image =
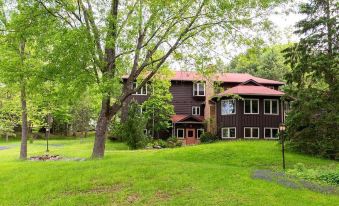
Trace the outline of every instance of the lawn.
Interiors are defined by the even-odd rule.
[[[281,164],[280,146],[275,141],[241,141],[223,142],[205,145],[190,146],[173,149],[128,151],[126,144],[107,142],[106,153],[104,160],[68,161],[44,162],[18,161],[19,147],[19,142],[15,141],[10,143],[0,142],[1,147],[8,145],[8,149],[0,150],[0,205],[143,205],[286,205],[329,206],[338,204],[339,198],[338,194],[326,194],[305,189],[295,189],[272,182],[251,178],[253,171],[260,169],[280,170]],[[50,154],[58,154],[67,157],[90,157],[93,139],[89,138],[81,143],[77,140],[50,140]],[[287,152],[286,156],[288,169],[298,162],[304,163],[307,167],[315,167],[333,164],[339,165],[336,162]],[[45,141],[36,141],[28,146],[29,156],[43,154],[45,150]]]

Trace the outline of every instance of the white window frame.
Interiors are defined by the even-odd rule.
[[[231,115],[236,114],[236,100],[234,99],[229,99],[225,100],[222,100],[221,103],[221,115]],[[222,111],[223,111],[222,108],[223,102],[227,102],[225,101],[233,101],[234,103],[234,113],[227,114],[223,114]]]
[[[259,139],[260,137],[260,128],[258,127],[244,127],[244,132],[243,130],[244,134],[244,139]],[[251,132],[251,137],[246,137],[245,134],[246,136],[245,130],[248,129],[252,129],[250,130]],[[258,129],[258,137],[253,137],[253,129]]]
[[[145,135],[148,135],[148,131],[149,130],[145,129],[143,130]]]
[[[264,114],[267,115],[279,115],[279,108],[280,110],[279,105],[279,100],[277,99],[264,99]],[[277,102],[277,113],[272,113],[273,109],[272,104],[273,106],[272,102],[275,101]],[[266,110],[265,104],[267,100],[268,101],[270,102],[270,110],[268,114],[265,110]]]
[[[206,94],[205,90],[206,89],[205,87],[205,83],[197,82],[199,83],[194,83],[193,86],[193,96],[205,96],[205,92]],[[203,90],[204,94],[202,95],[201,95],[198,93],[202,90],[200,90],[200,86],[198,85],[203,85]],[[196,92],[198,94],[195,94],[195,90]]]
[[[264,127],[264,139],[279,139],[279,135],[276,137],[271,136],[273,135],[272,129],[273,131],[273,129],[277,129],[277,130],[279,134],[279,128],[269,127]],[[271,135],[270,137],[266,137],[266,129],[270,129]]]
[[[199,128],[198,130],[197,128],[197,139],[200,139],[199,132],[200,131],[202,131],[202,135],[204,133],[204,129],[203,128]]]
[[[142,87],[141,87],[139,91],[137,91],[132,95],[137,95],[146,96],[148,93],[147,84],[145,85]],[[138,83],[136,82],[134,82],[133,85],[133,89],[137,88],[138,87]],[[142,92],[146,91],[145,92],[145,93]],[[140,91],[140,94],[139,92]]]
[[[192,115],[200,115],[200,107],[198,106],[192,106]],[[197,112],[194,112],[195,111]]]
[[[222,139],[235,139],[237,135],[236,134],[237,134],[236,127],[223,127],[225,128],[221,128],[221,133]],[[228,134],[230,134],[230,129],[234,129],[235,130],[235,136],[233,137],[224,137],[223,135],[224,133],[223,132],[224,130],[228,130]]]
[[[260,112],[260,103],[259,99],[244,99],[244,105],[243,103],[244,109],[244,114],[259,114]],[[252,110],[253,110],[252,105],[252,103],[253,101],[257,101],[258,103],[258,112],[257,113],[253,113]],[[245,104],[246,104],[246,100],[249,100],[250,102],[250,111],[251,109],[250,113],[246,113],[246,109]]]
[[[184,139],[185,137],[185,130],[182,128],[177,128],[177,135],[176,135],[178,139]],[[180,129],[181,130],[183,131],[183,137],[179,137],[178,134]]]

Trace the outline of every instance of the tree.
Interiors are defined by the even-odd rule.
[[[145,128],[146,130],[146,125],[147,121],[145,117],[140,111],[140,105],[136,102],[132,100],[129,105],[127,119],[122,126],[122,132],[121,134],[123,138],[127,143],[131,149],[136,149],[141,148],[145,146],[147,136],[144,132]]]
[[[296,97],[293,108],[288,117],[287,123],[291,146],[297,150],[305,153],[317,155],[335,159],[338,158],[337,150],[339,143],[338,139],[339,129],[339,84],[338,79],[339,75],[338,58],[338,53],[339,45],[337,32],[339,27],[338,20],[338,3],[330,0],[313,0],[308,3],[301,4],[300,9],[300,13],[304,14],[306,18],[298,23],[296,33],[300,34],[303,36],[298,43],[285,50],[288,62],[293,70],[285,76],[292,88],[290,93]]]
[[[174,112],[174,108],[171,103],[172,99],[172,95],[169,90],[171,85],[170,78],[173,74],[168,68],[163,68],[154,78],[151,82],[150,85],[152,91],[150,97],[142,104],[142,108],[146,117],[148,120],[148,128],[151,128],[152,134],[154,138],[156,133],[159,139],[158,133],[162,130],[167,130],[170,126],[170,119]]]
[[[164,1],[160,0],[150,1],[133,0],[129,1],[110,0],[108,6],[105,1],[100,1],[80,0],[75,1],[59,0],[50,0],[46,1],[36,0],[39,7],[64,24],[60,30],[63,31],[61,38],[69,37],[63,41],[51,41],[50,44],[57,44],[65,50],[52,49],[49,53],[60,52],[67,59],[73,51],[72,60],[66,63],[65,58],[60,58],[57,65],[66,65],[67,69],[62,70],[64,78],[86,71],[89,79],[95,80],[99,86],[101,94],[101,110],[97,121],[95,141],[92,154],[92,158],[99,158],[104,156],[105,138],[110,120],[116,115],[130,95],[137,91],[153,78],[164,63],[170,59],[171,55],[175,52],[180,56],[184,54],[193,58],[198,58],[206,56],[206,52],[194,54],[192,48],[200,47],[207,48],[212,45],[221,44],[215,40],[225,37],[221,42],[226,43],[226,39],[234,41],[244,28],[248,28],[252,30],[263,28],[267,21],[258,21],[266,9],[270,9],[283,1],[277,0],[245,1],[230,2],[221,0],[172,0]],[[121,76],[128,73],[127,84],[121,85]],[[133,88],[133,82],[142,78],[137,88]],[[73,65],[82,63],[81,69]],[[79,47],[77,51],[71,47]]]
[[[240,54],[233,58],[227,69],[228,72],[235,72],[248,73],[259,77],[283,81],[284,79],[284,75],[290,70],[289,66],[285,64],[285,59],[282,51],[289,45],[276,45],[268,47],[255,46],[248,49],[244,54]]]
[[[31,26],[31,21],[30,10],[26,10],[25,4],[19,1],[15,12],[11,13],[11,17],[9,19],[5,14],[2,0],[0,3],[0,22],[0,28],[2,32],[0,38],[0,69],[1,67],[0,78],[1,82],[5,83],[8,87],[12,86],[18,86],[20,89],[21,115],[21,125],[22,131],[20,155],[21,159],[27,159],[27,138],[28,130],[27,107],[27,89],[30,78],[40,63],[35,58],[31,58],[33,51],[31,46],[35,43],[31,38],[31,36],[34,31]]]

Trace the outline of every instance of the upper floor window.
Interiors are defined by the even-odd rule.
[[[273,86],[267,86],[268,88],[276,90],[275,89],[275,87]]]
[[[134,93],[137,95],[147,95],[147,86],[146,85],[142,87],[137,91]],[[138,84],[139,83],[135,82],[133,84],[133,89],[136,89],[138,86]]]
[[[264,102],[264,114],[275,114],[275,115],[279,114],[279,104],[277,99],[265,99]]]
[[[193,86],[193,96],[205,96],[205,83],[194,83]]]
[[[244,113],[247,114],[259,114],[259,100],[257,99],[245,99],[244,102]]]
[[[192,109],[192,115],[200,115],[200,107],[198,106],[193,106]]]
[[[234,114],[236,113],[236,100],[232,99],[228,99],[230,100],[222,100],[221,103],[221,115],[225,115]]]

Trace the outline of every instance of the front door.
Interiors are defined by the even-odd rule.
[[[188,128],[190,129],[186,129],[186,144],[196,144],[196,140],[195,129]]]

